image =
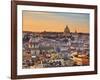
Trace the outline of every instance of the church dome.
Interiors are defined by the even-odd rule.
[[[69,36],[70,34],[70,30],[68,26],[66,26],[64,30],[64,34],[65,36]]]

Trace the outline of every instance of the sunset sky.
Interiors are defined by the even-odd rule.
[[[75,32],[76,29],[78,33],[79,32],[88,33],[89,31],[89,14],[83,14],[75,13],[59,12],[43,12],[27,11],[23,11],[23,31],[27,31],[38,32],[48,31],[55,32],[63,32],[65,27],[66,27],[67,24],[71,32]]]

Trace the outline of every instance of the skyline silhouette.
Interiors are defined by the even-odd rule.
[[[23,31],[39,32],[47,31],[48,32],[63,32],[65,27],[66,27],[67,24],[71,32],[75,32],[77,29],[77,32],[85,33],[89,33],[89,14],[75,13],[59,12],[41,12],[27,11],[23,11]]]

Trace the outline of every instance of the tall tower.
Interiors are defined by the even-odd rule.
[[[64,36],[69,36],[70,34],[70,30],[68,26],[67,24],[64,30]]]

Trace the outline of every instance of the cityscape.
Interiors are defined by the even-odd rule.
[[[22,52],[23,50],[22,57],[23,61],[22,62],[22,68],[24,69],[28,69],[43,68],[60,67],[64,67],[81,66],[88,66],[89,64],[89,33],[78,32],[76,29],[73,33],[70,29],[70,27],[69,25],[65,25],[62,32],[58,32],[48,31],[45,30],[40,32],[24,31],[23,30],[23,35],[22,39],[23,43]]]

